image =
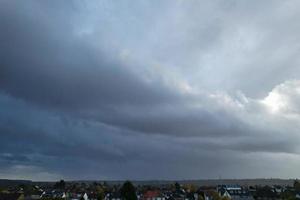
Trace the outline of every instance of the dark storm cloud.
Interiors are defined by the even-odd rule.
[[[12,12],[9,7],[2,6],[1,19],[1,44],[2,48],[1,57],[1,80],[0,84],[3,91],[20,98],[39,104],[48,106],[77,109],[77,110],[98,106],[113,104],[152,104],[169,100],[172,98],[172,92],[166,88],[159,88],[154,84],[148,84],[131,72],[117,60],[111,60],[104,55],[101,51],[96,49],[75,36],[72,30],[72,26],[68,19],[72,13],[67,12],[59,18],[56,18],[56,11],[49,13],[45,7],[39,5],[41,12],[47,11],[45,15],[39,16],[26,12],[19,6],[15,12]],[[39,4],[37,1],[34,5]]]
[[[165,86],[159,81],[148,83],[138,77],[118,60],[112,60],[102,52],[87,42],[75,35],[70,18],[76,11],[68,9],[65,14],[57,13],[61,17],[56,17],[57,9],[47,9],[43,3],[34,3],[34,7],[38,7],[40,11],[47,13],[39,17],[23,9],[19,5],[16,12],[12,12],[11,7],[3,10],[0,24],[3,31],[1,35],[2,48],[6,50],[1,53],[1,74],[0,85],[1,89],[11,95],[42,106],[65,110],[77,111],[82,115],[101,115],[97,120],[114,126],[118,126],[142,132],[163,134],[186,135],[217,135],[236,134],[241,131],[231,127],[237,122],[227,113],[212,113],[208,111],[182,107],[184,97]],[[132,105],[129,111],[122,112],[127,105]],[[211,123],[217,124],[212,128]],[[165,109],[169,105],[170,109]],[[166,111],[161,113],[162,109]]]
[[[268,152],[272,153],[281,152],[294,153],[296,144],[282,142],[270,141],[262,135],[259,140],[266,140],[258,142],[254,139],[239,137],[234,139],[228,135],[217,139],[213,139],[197,137],[187,139],[182,137],[173,137],[153,135],[146,135],[113,128],[96,123],[83,122],[70,118],[61,119],[61,114],[44,111],[40,111],[35,107],[24,102],[5,95],[1,95],[1,107],[6,108],[0,112],[2,139],[0,143],[2,153],[0,158],[5,174],[16,168],[22,173],[31,173],[31,171],[51,172],[69,179],[92,178],[98,177],[112,179],[124,178],[150,179],[153,175],[153,169],[157,170],[155,177],[170,179],[174,177],[183,178],[191,178],[195,175],[203,177],[215,177],[216,171],[225,172],[229,175],[234,173],[230,170],[234,169],[232,165],[237,163],[241,166],[247,167],[248,159],[242,158],[239,152],[256,153]],[[198,165],[201,170],[187,173],[188,169]],[[53,176],[43,175],[49,179],[53,179]],[[254,160],[251,155],[243,155]],[[81,169],[85,169],[85,173],[81,174]],[[231,155],[229,159],[224,153]],[[222,164],[222,169],[216,167]],[[160,165],[155,164],[160,160]],[[277,149],[274,144],[278,145]]]
[[[297,46],[293,44],[298,38],[295,34],[299,32],[296,23],[298,18],[291,6],[284,3],[283,7],[291,9],[291,14],[284,13],[278,1],[271,6],[265,3],[242,3],[235,1],[198,2],[194,1],[160,1],[155,5],[144,1],[136,4],[116,3],[109,1],[94,2],[88,1],[28,1],[24,2],[2,1],[0,5],[0,99],[0,177],[25,178],[54,179],[64,177],[68,179],[139,179],[214,178],[223,173],[229,177],[262,177],[277,175],[285,178],[295,175],[300,162],[298,145],[299,115],[299,80],[290,80],[298,72],[296,54]],[[283,28],[288,19],[295,32]],[[270,25],[270,20],[275,14],[279,20]],[[270,57],[270,49],[282,47]],[[261,21],[266,9],[272,11]],[[258,99],[250,98],[244,94],[263,97]],[[266,169],[271,164],[274,172],[261,170]],[[282,67],[286,63],[288,70]],[[267,70],[261,66],[270,66]],[[283,166],[278,163],[290,163]],[[283,33],[288,36],[280,38]],[[282,31],[276,32],[280,26]]]
[[[1,133],[3,133],[1,144],[1,152],[11,152],[25,154],[36,153],[49,156],[60,157],[71,157],[75,156],[84,159],[94,159],[99,156],[103,159],[114,159],[114,157],[122,157],[122,154],[118,153],[118,149],[114,148],[114,144],[110,144],[109,139],[104,139],[99,145],[91,145],[91,140],[103,136],[103,132],[114,132],[102,125],[98,127],[99,135],[95,134],[89,127],[82,122],[77,120],[72,120],[72,125],[66,123],[56,114],[42,112],[27,104],[21,101],[14,100],[13,98],[1,95],[1,99],[5,99],[1,103],[2,106],[7,108],[5,110],[0,112],[1,126]],[[85,135],[85,131],[92,132]],[[107,145],[104,144],[108,141]],[[8,115],[5,113],[11,113]]]
[[[131,108],[131,111],[127,109],[125,111],[119,108],[119,112],[109,118],[104,116],[99,116],[99,120],[110,125],[118,126],[145,133],[160,134],[167,134],[186,137],[190,136],[225,137],[229,135],[246,134],[247,130],[243,129],[247,126],[230,114],[223,110],[217,111],[213,113],[207,110],[193,107],[189,108],[179,104],[169,104],[161,106],[148,108]],[[216,124],[213,126],[210,124]]]

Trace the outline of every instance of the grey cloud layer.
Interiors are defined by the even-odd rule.
[[[169,1],[150,3],[145,1],[134,4],[119,3],[108,1],[87,1],[67,3],[62,1],[30,1],[26,2],[2,1],[0,5],[0,134],[0,177],[18,178],[35,178],[33,174],[38,173],[40,179],[56,179],[60,177],[71,179],[89,178],[122,179],[132,178],[137,179],[214,178],[223,173],[226,178],[271,176],[288,177],[296,176],[299,165],[298,130],[300,122],[298,101],[300,84],[297,78],[299,60],[297,56],[299,35],[297,3],[276,1],[271,4],[264,2],[216,1],[212,2],[184,1]],[[272,170],[264,171],[268,165]],[[278,20],[270,23],[274,17]]]
[[[66,17],[55,19],[54,17],[52,24],[57,25],[53,28],[47,24],[48,18],[53,18],[56,13],[49,13],[52,14],[40,19],[32,15],[28,16],[27,12],[16,15],[13,11],[3,9],[1,21],[3,31],[1,35],[2,52],[1,55],[1,88],[12,95],[42,104],[48,104],[59,107],[69,107],[73,109],[98,106],[102,104],[126,104],[130,103],[135,104],[151,104],[162,101],[170,100],[172,97],[172,92],[166,89],[157,87],[146,83],[123,66],[118,61],[110,60],[101,52],[81,39],[76,37],[73,33]]]

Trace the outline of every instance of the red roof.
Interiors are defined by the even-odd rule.
[[[151,191],[149,190],[145,192],[143,196],[145,198],[151,198],[160,197],[160,192],[156,190],[155,191]]]

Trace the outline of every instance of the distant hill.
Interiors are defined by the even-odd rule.
[[[205,185],[209,186],[222,185],[222,184],[227,185],[232,185],[237,184],[242,186],[253,185],[263,185],[263,186],[267,185],[271,186],[272,185],[291,186],[293,185],[294,181],[294,179],[212,179],[208,180],[203,180],[183,181],[179,181],[182,183],[192,183],[199,186],[203,186]]]
[[[176,182],[180,183],[181,184],[193,184],[199,186],[215,186],[224,184],[225,185],[233,185],[237,184],[242,186],[253,185],[260,185],[264,186],[266,185],[270,186],[275,185],[288,186],[292,186],[294,182],[295,179],[208,179],[202,180],[149,180],[145,181],[131,180],[135,185],[161,185],[172,184]],[[116,180],[117,181],[105,181],[108,184],[111,185],[123,184],[124,181],[120,181]],[[98,181],[94,180],[95,181],[90,180],[92,181],[72,181],[75,182],[83,182],[87,183],[96,182],[94,181],[99,182],[99,180]],[[104,182],[104,181],[100,181],[100,182]]]
[[[140,185],[146,185],[144,184],[154,185],[171,184],[175,182],[179,182],[181,184],[193,184],[199,186],[215,186],[224,184],[225,185],[233,185],[237,184],[242,186],[253,185],[263,185],[263,186],[267,185],[271,186],[271,185],[292,186],[294,182],[294,179],[208,179],[206,180],[181,180],[175,181],[177,180],[171,181],[154,181],[156,180],[150,181],[133,181],[135,184]]]
[[[228,185],[232,185],[237,184],[242,186],[253,185],[260,185],[264,186],[267,185],[272,186],[270,185],[292,186],[293,184],[295,179],[209,179],[205,180],[154,180],[142,181],[132,180],[132,182],[136,185],[161,185],[172,184],[176,182],[180,183],[181,184],[193,184],[199,186],[214,186],[223,184]],[[42,185],[48,184],[52,184],[55,182],[37,182],[29,180],[16,180],[0,179],[0,187],[3,186],[14,186],[22,184],[35,184],[39,185],[44,184]],[[120,180],[112,181],[108,181],[102,180],[104,181],[96,180],[79,180],[77,181],[66,181],[69,182],[83,182],[87,183],[100,182],[105,182],[110,185],[124,184],[122,183],[125,181]]]
[[[28,180],[14,180],[4,179],[0,179],[0,187],[12,186],[16,186],[22,184],[27,184],[25,185],[29,184],[32,184],[32,181]]]

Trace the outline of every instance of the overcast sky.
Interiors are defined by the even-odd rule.
[[[300,152],[300,1],[228,0],[219,1],[181,0],[141,0],[137,1],[85,0],[64,1],[58,0],[28,1],[0,0],[0,178],[44,180],[105,179],[188,179],[225,178],[299,178]]]

